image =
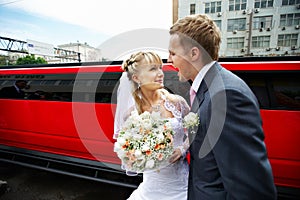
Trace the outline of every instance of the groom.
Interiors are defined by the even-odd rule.
[[[191,93],[191,97],[195,96],[192,105],[192,112],[198,113],[200,119],[200,123],[195,134],[189,134],[191,159],[188,192],[188,200],[194,200],[199,199],[203,200],[234,199],[259,199],[270,200],[276,199],[276,189],[273,181],[272,170],[267,155],[259,108],[256,98],[246,84],[240,79],[232,73],[221,66],[217,61],[221,38],[219,30],[211,19],[205,15],[188,16],[176,22],[170,29],[169,54],[169,62],[173,63],[174,67],[179,68],[179,81],[192,80]]]

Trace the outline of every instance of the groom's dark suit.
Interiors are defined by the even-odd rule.
[[[188,200],[204,200],[235,199],[240,200],[244,199],[259,200],[276,199],[276,191],[273,180],[272,171],[267,156],[262,127],[259,108],[256,98],[246,84],[231,72],[222,67],[216,62],[209,70],[201,83],[192,107],[192,112],[198,113],[200,117],[200,124],[195,135],[190,134],[190,151],[191,157],[188,196]]]

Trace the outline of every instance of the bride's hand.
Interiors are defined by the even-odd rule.
[[[178,148],[176,148],[173,152],[173,153],[170,158],[169,161],[169,162],[173,164],[174,163],[180,159],[182,155],[181,150]]]

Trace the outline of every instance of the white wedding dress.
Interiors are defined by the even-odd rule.
[[[135,189],[128,199],[129,200],[157,200],[155,199],[164,200],[187,200],[187,195],[188,179],[189,167],[186,159],[184,155],[180,160],[163,168],[159,171],[143,172],[143,181],[136,190]],[[171,103],[165,99],[164,105],[166,109],[173,113],[174,118],[169,118],[170,121],[175,132],[174,137],[174,147],[182,146],[185,135],[182,126],[182,113]]]

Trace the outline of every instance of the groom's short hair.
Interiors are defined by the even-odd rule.
[[[218,60],[218,54],[220,46],[221,38],[220,30],[219,29],[211,18],[204,14],[199,14],[195,15],[191,15],[177,21],[170,29],[169,34],[178,34],[182,42],[187,39],[193,42],[191,43],[196,43],[206,50],[206,52],[210,55],[213,60]]]

